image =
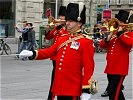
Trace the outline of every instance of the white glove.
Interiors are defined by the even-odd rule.
[[[80,97],[81,100],[90,100],[91,96],[91,94],[86,93],[82,93]]]
[[[19,57],[28,57],[33,56],[33,52],[28,50],[24,50],[20,52]]]

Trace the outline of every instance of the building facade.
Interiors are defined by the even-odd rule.
[[[0,0],[0,37],[2,34],[2,36],[6,34],[7,35],[9,36],[7,37],[19,37],[20,35],[20,33],[16,32],[16,29],[15,31],[14,26],[16,26],[16,25],[21,28],[22,28],[22,22],[26,20],[26,21],[31,22],[38,21],[42,19],[43,7],[44,0]],[[38,33],[38,26],[36,26],[35,29]]]
[[[21,28],[22,26],[22,24],[21,23],[26,20],[26,21],[31,22],[32,22],[35,27],[36,34],[38,37],[39,31],[39,24],[34,23],[35,21],[39,21],[42,20],[43,11],[43,7],[44,1],[42,0],[16,0],[16,9],[15,13],[16,11],[15,16],[15,25],[16,25]],[[17,32],[15,32],[15,37],[18,37],[20,34]]]
[[[101,17],[102,20],[102,12],[104,9],[108,9],[112,10],[112,18],[115,17],[115,16],[118,12],[120,10],[124,10],[128,11],[133,10],[133,0],[97,0],[97,15],[98,13]]]
[[[46,16],[46,10],[50,8],[51,8],[51,15],[55,17],[55,18],[59,16],[56,15],[58,14],[59,6],[64,5],[62,6],[67,6],[68,3],[73,2],[84,2],[86,5],[86,24],[90,26],[92,26],[102,20],[102,13],[104,9],[108,9],[112,10],[112,17],[114,17],[118,12],[121,9],[129,11],[133,9],[133,0],[0,0],[0,36],[5,34],[9,36],[10,37],[17,37],[20,35],[19,33],[15,31],[14,26],[17,25],[21,28],[22,28],[22,21],[26,20],[30,22],[38,21],[47,19]],[[36,33],[37,37],[39,33],[39,26],[44,23],[34,23],[35,28],[37,35]]]

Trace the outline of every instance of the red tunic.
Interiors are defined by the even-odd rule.
[[[61,36],[58,40],[56,44],[51,46],[50,48],[42,49],[36,51],[36,55],[35,59],[39,60],[48,58],[54,55],[57,55],[56,62],[55,76],[53,85],[52,90],[55,95],[59,95],[74,96],[81,96],[82,86],[85,87],[89,86],[88,82],[93,73],[94,69],[94,49],[92,40],[88,39],[84,37],[74,41],[74,46],[72,46],[72,43],[67,44],[58,50],[58,47],[67,40],[68,40],[73,37],[69,35],[63,37],[62,37]]]
[[[100,47],[103,48],[108,48],[106,59],[107,60],[107,64],[104,72],[108,74],[126,75],[128,75],[129,63],[129,54],[133,44],[133,32],[127,32],[123,34],[119,37],[116,37],[116,35],[107,43],[105,43],[103,39],[100,43]]]
[[[68,33],[67,30],[66,30],[63,28],[59,29],[61,30],[56,30],[56,27],[53,27],[55,28],[51,31],[49,32],[51,33],[47,33],[49,34],[45,36],[45,39],[49,39],[47,40],[53,39],[53,44],[55,44],[59,37],[64,34],[65,35],[69,34]],[[54,56],[50,58],[52,59],[50,60],[55,60],[56,58],[56,56]]]

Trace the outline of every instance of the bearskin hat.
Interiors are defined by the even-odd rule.
[[[126,23],[128,19],[129,14],[130,13],[124,10],[119,10],[118,15],[117,13],[115,17],[118,19],[118,20],[123,22]]]
[[[86,20],[86,8],[83,2],[78,2],[80,3],[69,3],[67,7],[66,16],[66,20],[70,20],[78,22],[82,22],[80,23],[85,24]]]
[[[66,16],[66,6],[60,6],[58,14],[60,16]]]

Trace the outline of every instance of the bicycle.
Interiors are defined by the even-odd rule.
[[[7,55],[11,54],[11,49],[7,43],[2,39],[0,39],[0,55],[3,55],[4,53],[4,51]]]

